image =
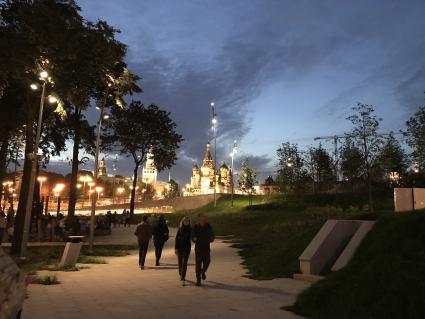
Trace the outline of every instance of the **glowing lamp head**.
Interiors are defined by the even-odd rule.
[[[30,88],[33,90],[37,90],[38,89],[38,85],[33,83],[33,84],[30,85]]]
[[[215,106],[215,102],[210,102],[210,106],[213,107]]]
[[[57,102],[58,101],[56,97],[52,95],[51,94],[48,98],[49,103],[53,103],[52,104]]]
[[[48,76],[48,72],[44,71],[41,71],[39,75],[41,79],[47,79],[49,75]]]
[[[214,117],[212,120],[212,124],[215,125],[217,124],[217,119]]]

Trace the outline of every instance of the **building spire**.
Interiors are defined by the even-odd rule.
[[[205,151],[204,161],[211,161],[211,146],[209,142],[208,142],[206,146],[206,153]]]

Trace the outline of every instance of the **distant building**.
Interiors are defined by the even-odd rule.
[[[153,154],[149,152],[147,156],[147,158],[142,174],[142,182],[146,184],[151,184],[155,189],[155,187],[157,183],[157,170],[155,166]]]
[[[105,158],[101,158],[103,159],[99,162],[98,172],[98,176],[100,177],[105,176],[107,176],[106,163],[106,162]]]
[[[224,162],[219,169],[218,175],[214,170],[214,161],[211,155],[211,145],[207,142],[203,163],[200,169],[196,163],[194,165],[192,169],[192,173],[190,185],[190,188],[185,190],[185,195],[193,195],[210,194],[214,193],[214,179],[216,179],[216,193],[225,193],[230,192],[232,183],[231,173],[229,169]]]

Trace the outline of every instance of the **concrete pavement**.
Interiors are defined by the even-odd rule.
[[[154,267],[153,243],[147,257],[147,269],[141,271],[138,267],[138,257],[137,253],[124,257],[115,257],[105,258],[109,264],[92,265],[77,272],[56,272],[61,284],[52,286],[30,285],[28,291],[29,298],[25,301],[23,319],[61,319],[76,318],[80,319],[97,318],[107,319],[112,318],[128,319],[145,318],[153,319],[160,318],[186,319],[199,318],[300,318],[279,308],[282,306],[292,304],[297,294],[307,287],[307,283],[291,279],[277,279],[269,281],[257,281],[242,277],[246,273],[236,250],[218,239],[212,246],[212,261],[207,280],[202,287],[195,287],[194,253],[192,249],[187,278],[190,282],[188,286],[182,287],[178,277],[177,262],[174,252],[174,237],[171,237],[164,249],[161,267]],[[134,242],[133,234],[134,226],[130,229],[114,231],[121,243]]]

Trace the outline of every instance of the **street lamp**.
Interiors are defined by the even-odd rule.
[[[49,76],[48,72],[43,70],[39,73],[39,77],[42,82],[42,88],[39,107],[38,121],[37,126],[33,152],[32,154],[26,154],[27,158],[31,161],[31,169],[29,177],[28,191],[27,194],[25,212],[23,229],[20,248],[19,252],[21,258],[24,258],[26,254],[26,248],[29,235],[29,231],[31,220],[31,215],[33,204],[33,200],[35,181],[36,174],[38,161],[38,152],[40,140],[42,125],[46,83],[49,82]],[[35,84],[30,86],[33,90],[37,89],[37,85]]]
[[[40,184],[40,196],[41,196],[43,184],[47,179],[47,177],[45,176],[39,176],[38,175],[37,180]]]
[[[97,123],[96,146],[95,150],[94,171],[94,177],[93,179],[96,184],[98,181],[99,156],[100,142],[100,135],[102,123],[103,120],[107,120],[110,116],[105,113],[104,109],[106,105],[109,89],[106,92],[105,98],[103,106],[99,108],[100,110],[99,118]],[[94,238],[95,222],[96,200],[96,196],[92,196],[92,203],[90,221],[89,249],[91,251],[93,251]]]
[[[231,154],[230,153],[231,159],[231,197],[231,207],[233,207],[234,195],[234,158],[237,152],[237,146],[236,141],[235,139],[233,146]]]
[[[216,130],[217,122],[215,110],[215,102],[211,102],[210,105],[210,106],[212,110],[212,127],[214,135],[214,174],[213,178],[214,184],[213,182],[214,190],[214,206],[215,208],[217,204],[216,195],[216,172],[217,152],[217,142],[216,135],[217,137]]]
[[[60,211],[60,202],[61,200],[60,195],[63,190],[65,187],[66,186],[62,183],[57,183],[59,184],[56,184],[53,190],[55,195],[57,198],[57,216],[59,215]]]
[[[98,195],[97,198],[99,201],[100,197],[100,196],[103,190],[103,187],[97,186],[95,189]]]

